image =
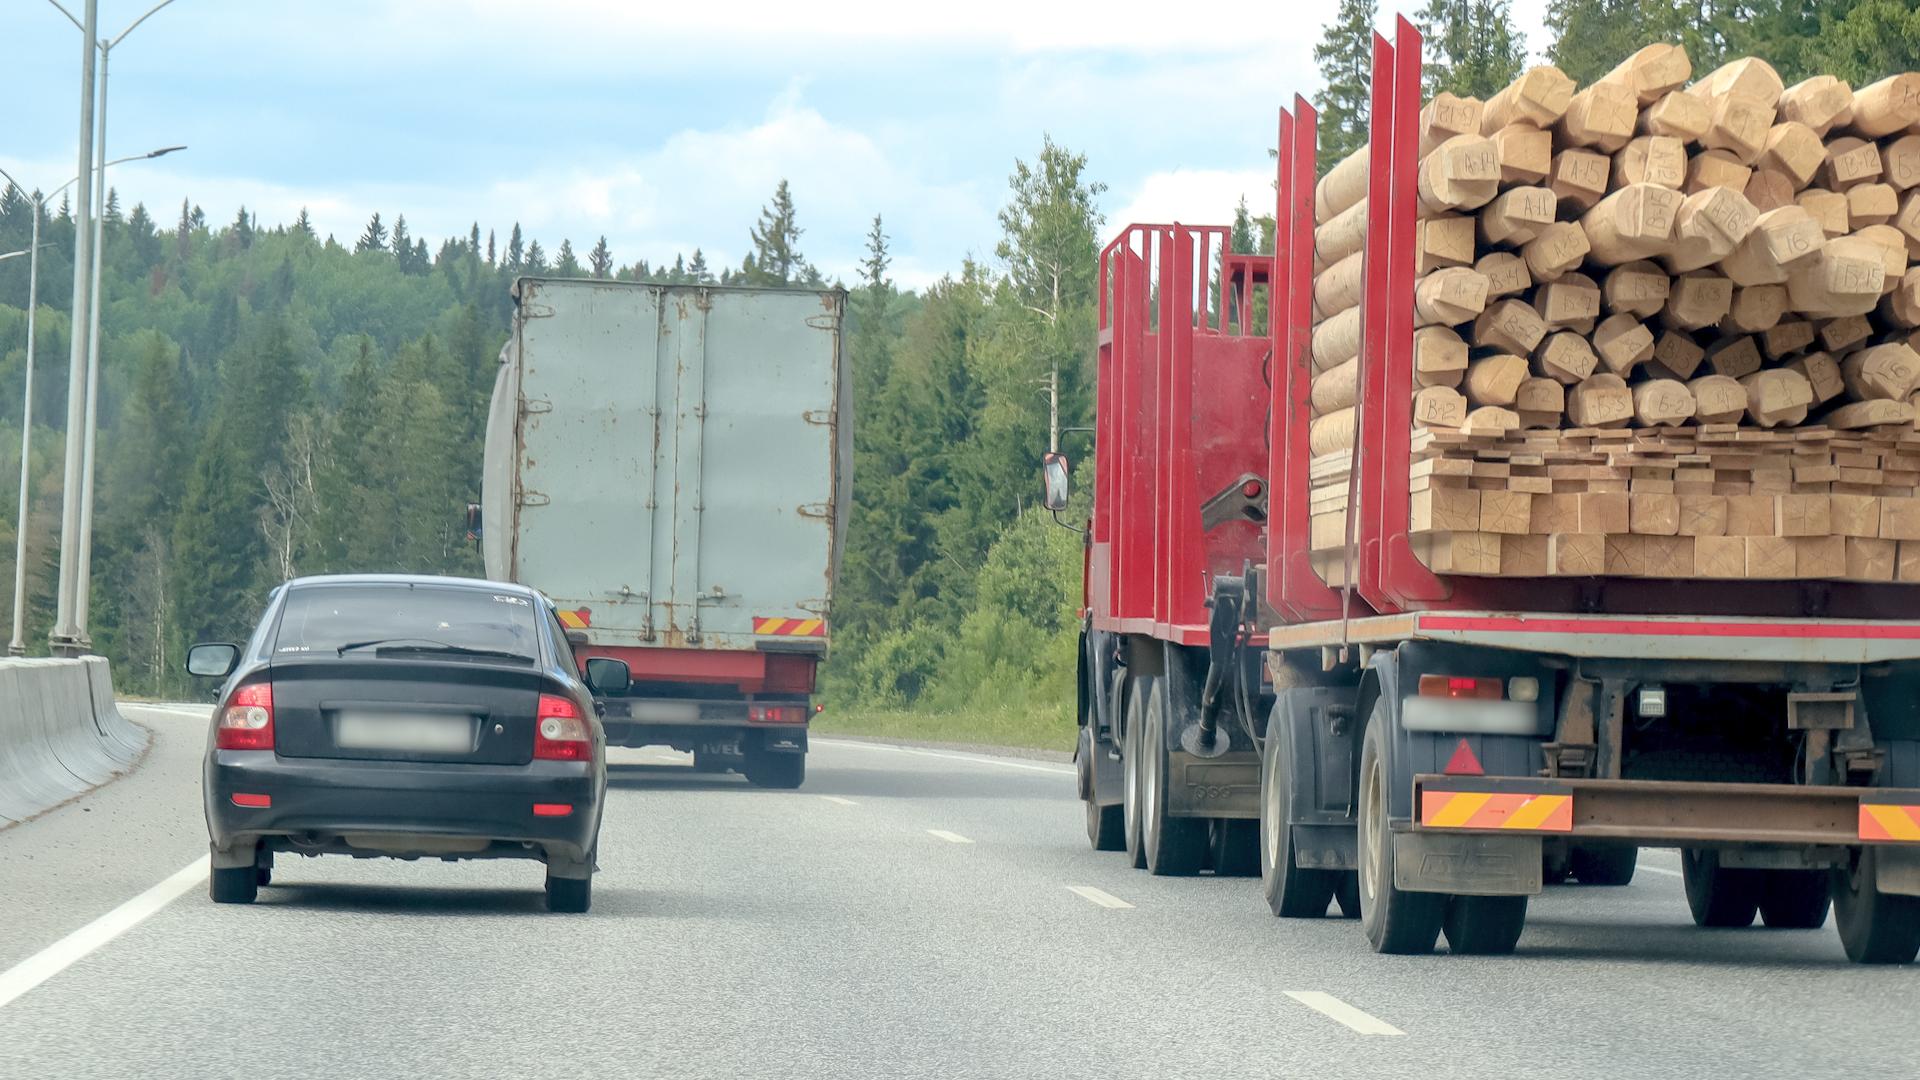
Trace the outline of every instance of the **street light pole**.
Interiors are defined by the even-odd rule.
[[[70,655],[78,653],[79,632],[75,621],[74,592],[78,569],[79,485],[82,464],[92,273],[92,228],[91,223],[93,170],[96,38],[98,0],[85,0],[82,24],[83,51],[75,221],[75,258],[68,402],[68,411],[58,594],[55,623],[49,642],[55,654]]]
[[[29,282],[26,339],[25,377],[17,522],[13,607],[12,635],[8,650],[11,655],[22,655],[26,652],[23,638],[26,549],[28,529],[27,515],[30,474],[30,441],[31,437],[37,301],[37,273],[40,223],[45,197],[35,194],[30,203],[33,217],[29,250]],[[18,186],[9,175],[8,183]]]

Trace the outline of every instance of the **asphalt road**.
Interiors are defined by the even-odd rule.
[[[206,899],[197,775],[205,708],[128,708],[157,738],[138,772],[30,823],[0,832],[0,1078],[56,1077],[1078,1077],[1267,1076],[1290,1077],[1913,1077],[1920,1074],[1911,1003],[1920,971],[1848,966],[1833,931],[1701,931],[1688,922],[1672,852],[1646,854],[1637,883],[1625,889],[1554,888],[1537,901],[1515,957],[1382,958],[1366,951],[1356,923],[1276,921],[1250,879],[1153,879],[1087,847],[1068,765],[818,739],[801,792],[768,792],[664,763],[678,755],[619,750],[591,915],[546,915],[538,865],[283,859],[255,907],[215,907]]]

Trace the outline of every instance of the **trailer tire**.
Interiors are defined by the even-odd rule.
[[[1125,728],[1123,735],[1123,830],[1124,846],[1132,867],[1138,869],[1145,867],[1145,849],[1142,826],[1141,767],[1144,756],[1142,745],[1142,729],[1145,723],[1143,701],[1146,680],[1135,679],[1129,676],[1126,684]]]
[[[1879,892],[1876,848],[1860,848],[1853,867],[1833,870],[1832,895],[1835,920],[1846,954],[1852,962],[1867,964],[1907,964],[1920,954],[1920,898]]]
[[[1232,877],[1252,877],[1261,874],[1259,822],[1249,819],[1214,818],[1210,820],[1209,834],[1210,862],[1215,876]]]
[[[1634,879],[1637,863],[1638,847],[1630,845],[1584,845],[1572,847],[1569,865],[1572,874],[1582,885],[1597,886],[1626,886]]]
[[[1760,895],[1760,882],[1755,871],[1721,866],[1718,851],[1688,848],[1682,850],[1683,884],[1690,912],[1697,926],[1711,928],[1739,928],[1751,925],[1757,914]]]
[[[1512,953],[1523,930],[1527,912],[1528,896],[1453,896],[1447,905],[1442,928],[1451,952],[1456,955],[1507,955]]]
[[[1825,925],[1831,903],[1831,872],[1824,870],[1776,870],[1762,872],[1758,903],[1760,916],[1767,927],[1778,929],[1818,929]]]
[[[1366,728],[1360,761],[1358,822],[1359,894],[1363,932],[1377,953],[1421,955],[1433,952],[1447,910],[1446,895],[1402,891],[1394,885],[1394,855],[1391,843],[1389,793],[1391,781],[1391,761],[1389,753],[1393,722],[1392,702],[1384,695],[1376,699]]]
[[[1076,758],[1080,790],[1085,807],[1088,838],[1094,851],[1119,851],[1125,848],[1123,806],[1118,804],[1103,806],[1099,804],[1093,777],[1095,766],[1093,755],[1098,752],[1090,726],[1082,728]]]
[[[1146,868],[1152,876],[1189,876],[1200,872],[1208,853],[1207,819],[1175,817],[1168,814],[1169,752],[1167,742],[1167,719],[1171,711],[1164,677],[1153,678],[1145,706],[1146,724],[1142,736],[1142,813],[1141,830]]]
[[[730,765],[723,756],[696,749],[693,753],[692,768],[695,773],[722,774],[730,772]]]
[[[1294,860],[1289,814],[1291,803],[1291,748],[1290,727],[1276,709],[1264,746],[1259,831],[1262,889],[1272,914],[1285,918],[1318,918],[1325,915],[1336,888],[1336,872],[1298,867]]]
[[[1361,905],[1359,895],[1358,877],[1356,871],[1338,871],[1334,893],[1334,899],[1341,919],[1358,919],[1361,915]]]
[[[805,776],[805,753],[776,753],[749,749],[745,762],[744,770],[747,781],[756,786],[772,789],[792,790],[802,786]]]

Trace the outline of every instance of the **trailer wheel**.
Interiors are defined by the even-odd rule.
[[[1249,877],[1261,874],[1259,823],[1252,819],[1211,819],[1209,831],[1212,867],[1217,876]]]
[[[1362,909],[1359,895],[1358,876],[1356,871],[1339,871],[1334,892],[1334,897],[1341,919],[1360,919]]]
[[[1146,869],[1153,876],[1185,876],[1197,873],[1204,863],[1207,852],[1207,820],[1200,818],[1180,818],[1169,815],[1167,808],[1170,773],[1166,735],[1169,704],[1166,698],[1166,679],[1154,678],[1148,693],[1145,709],[1147,722],[1142,735],[1142,835]]]
[[[1823,870],[1777,870],[1762,872],[1758,901],[1759,914],[1767,927],[1779,929],[1818,929],[1826,923],[1831,900],[1830,883],[1831,874]]]
[[[1597,886],[1625,886],[1631,883],[1636,871],[1638,848],[1631,845],[1581,845],[1572,848],[1569,865],[1572,874],[1582,885]]]
[[[1098,752],[1089,727],[1082,727],[1076,758],[1081,794],[1085,805],[1088,839],[1094,851],[1119,851],[1125,848],[1123,807],[1119,805],[1101,806],[1098,801],[1093,776],[1094,767],[1093,755]]]
[[[1409,892],[1398,889],[1394,883],[1394,855],[1390,841],[1388,793],[1390,781],[1388,749],[1392,719],[1392,705],[1384,696],[1376,700],[1366,728],[1360,764],[1360,797],[1358,809],[1359,883],[1362,928],[1375,951],[1392,954],[1428,954],[1434,948],[1446,910],[1446,897],[1442,894]]]
[[[1689,848],[1682,851],[1683,884],[1689,908],[1696,926],[1717,928],[1738,928],[1752,925],[1758,910],[1760,883],[1754,870],[1721,867],[1718,851]]]
[[[750,749],[745,760],[744,770],[747,781],[756,786],[774,789],[796,789],[803,785],[805,774],[805,753],[777,753]]]
[[[1126,686],[1125,729],[1123,733],[1123,826],[1124,846],[1133,868],[1145,868],[1145,847],[1142,834],[1141,764],[1144,756],[1141,737],[1144,724],[1144,680],[1128,677]]]
[[[1847,957],[1855,963],[1880,964],[1906,964],[1920,954],[1920,898],[1879,892],[1876,848],[1860,848],[1853,868],[1833,870],[1832,893],[1835,920]]]
[[[1455,896],[1448,902],[1443,923],[1443,930],[1451,952],[1457,955],[1507,955],[1513,952],[1524,927],[1529,897],[1520,896]]]
[[[1269,729],[1263,756],[1260,831],[1261,872],[1263,892],[1273,915],[1286,918],[1317,918],[1325,915],[1336,888],[1335,872],[1300,867],[1295,864],[1289,819],[1291,801],[1290,762],[1292,751],[1289,727],[1277,709]]]

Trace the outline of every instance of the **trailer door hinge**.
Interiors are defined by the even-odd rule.
[[[519,306],[519,310],[522,318],[541,318],[552,317],[555,313],[555,308],[551,305],[523,300]]]
[[[523,400],[521,408],[524,414],[540,414],[552,412],[553,408],[551,401],[544,399],[531,398]]]
[[[535,507],[549,505],[551,500],[547,495],[533,491],[522,491],[519,497],[519,504],[523,506]]]
[[[815,409],[804,411],[801,416],[806,423],[822,426],[832,425],[834,418],[834,411],[830,409]]]
[[[832,504],[824,502],[816,503],[801,504],[796,510],[804,516],[819,518],[829,518],[832,513]]]
[[[808,327],[825,330],[837,330],[841,324],[841,319],[837,313],[811,316],[806,320]]]

